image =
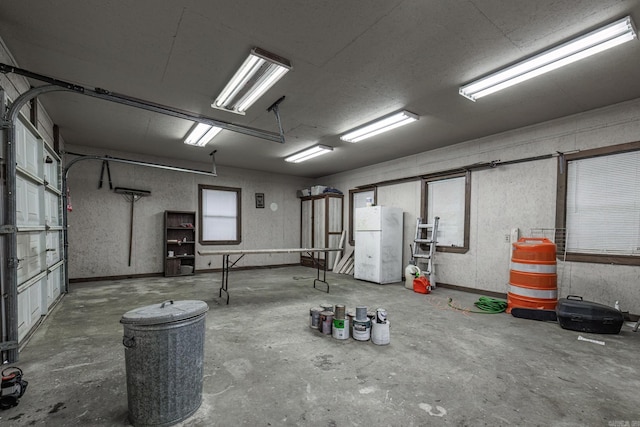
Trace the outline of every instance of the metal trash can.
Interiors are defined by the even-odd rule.
[[[205,301],[185,300],[183,301],[166,301],[162,303],[138,308],[125,313],[120,320],[124,328],[123,344],[125,348],[125,358],[129,420],[135,426],[167,426],[180,422],[195,413],[201,404],[202,396],[205,320],[206,313],[209,308]]]

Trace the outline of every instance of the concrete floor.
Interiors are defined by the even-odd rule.
[[[55,426],[123,426],[129,424],[121,317],[128,310],[168,300],[203,299],[210,307],[206,320],[203,401],[198,411],[179,426],[425,426],[436,425],[479,426],[640,426],[640,335],[625,324],[620,335],[595,335],[563,330],[557,324],[518,319],[506,314],[470,314],[448,307],[448,297],[456,306],[471,308],[479,296],[440,287],[430,295],[415,294],[400,283],[382,286],[354,280],[349,276],[327,273],[332,291],[328,294],[312,289],[315,270],[303,267],[232,271],[230,278],[231,305],[227,306],[217,298],[220,274],[203,274],[189,277],[140,279],[72,284],[68,293],[22,351],[18,364],[30,385],[17,407],[0,412],[2,426],[40,425]],[[339,341],[309,328],[309,309],[322,303],[345,304],[351,310],[357,305],[386,308],[391,322],[391,345],[381,347],[369,342]],[[581,336],[606,342],[604,346],[577,339]]]

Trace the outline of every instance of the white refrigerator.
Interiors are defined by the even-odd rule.
[[[356,208],[354,224],[355,238],[354,278],[381,284],[401,282],[402,276],[403,209],[394,207],[374,206],[370,207]]]

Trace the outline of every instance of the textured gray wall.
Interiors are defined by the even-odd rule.
[[[131,205],[124,197],[109,190],[106,172],[102,188],[98,189],[102,162],[94,160],[85,160],[77,163],[70,169],[68,180],[73,210],[68,213],[69,237],[69,275],[71,279],[155,273],[163,272],[164,248],[163,244],[164,210],[198,211],[198,184],[216,185],[242,188],[242,244],[232,246],[197,246],[198,250],[209,248],[265,248],[300,247],[300,201],[296,196],[296,190],[311,185],[311,180],[239,169],[217,167],[218,177],[214,177],[113,162],[109,163],[114,186],[132,188],[151,191],[151,196],[142,198],[134,205],[134,235],[132,265],[128,267],[129,226]],[[299,254],[248,255],[236,265],[243,266],[275,265],[299,262]],[[211,164],[187,164],[160,158],[146,158],[130,153],[109,152],[93,153],[98,154],[209,171]],[[196,269],[220,268],[221,256],[197,257]],[[257,192],[265,194],[265,209],[256,209],[254,196]],[[83,147],[69,146],[68,152],[83,152]],[[277,203],[277,210],[269,209],[272,203]],[[68,155],[67,162],[75,157]]]
[[[162,214],[164,210],[197,210],[197,183],[239,187],[243,188],[243,241],[239,248],[298,247],[300,202],[295,196],[295,190],[316,183],[329,185],[345,192],[357,186],[393,179],[435,172],[492,160],[505,161],[560,152],[588,149],[640,140],[640,99],[606,108],[380,164],[312,181],[245,170],[220,168],[218,179],[128,165],[111,164],[115,185],[151,190],[153,195],[136,203],[135,226],[134,265],[127,267],[129,205],[121,197],[103,189],[97,190],[100,162],[82,162],[71,171],[69,182],[75,210],[69,214],[70,258],[70,278],[77,278],[162,272]],[[522,235],[530,235],[530,228],[553,228],[555,223],[556,158],[472,172],[470,248],[466,254],[437,253],[436,265],[438,281],[481,290],[507,292],[511,245],[504,238],[514,228],[519,228]],[[639,312],[640,296],[637,292],[639,267],[560,262],[558,266],[560,295],[578,294],[588,299],[611,305],[618,299],[624,310]],[[378,188],[378,204],[401,207],[404,211],[404,260],[406,265],[410,256],[408,246],[413,238],[415,220],[420,211],[420,186],[417,181]],[[297,255],[275,254],[246,257],[238,265],[254,266],[297,262]],[[219,257],[199,257],[196,268],[220,267]],[[264,192],[266,209],[254,209],[254,192]],[[109,153],[119,157],[135,158],[133,154]],[[208,165],[181,165],[206,170]],[[279,208],[275,213],[268,206],[275,201]],[[166,164],[168,159],[145,159]],[[345,199],[344,212],[348,216],[348,204]]]
[[[514,228],[519,228],[522,236],[528,236],[532,228],[555,228],[557,158],[472,171],[470,249],[466,254],[438,253],[435,261],[438,281],[476,289],[507,293],[511,245],[504,238]],[[348,189],[377,182],[447,170],[476,163],[497,160],[506,161],[554,153],[588,149],[640,140],[640,99],[561,119],[391,161],[345,173],[324,177],[320,181],[337,188]],[[640,295],[637,291],[640,267],[584,263],[558,262],[558,283],[560,295],[577,294],[591,300],[612,305],[619,299],[623,310],[640,313]],[[415,219],[420,213],[420,185],[417,181],[378,187],[378,204],[403,208],[405,212],[404,241],[404,260],[406,265],[410,258],[409,246],[415,233]],[[345,204],[345,215],[348,215],[348,200]]]

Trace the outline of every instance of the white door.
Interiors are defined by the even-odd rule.
[[[356,237],[357,245],[355,249],[354,266],[354,278],[378,283],[380,279],[380,232],[357,232]]]
[[[356,210],[354,230],[357,232],[360,231],[381,230],[381,206],[371,207],[357,208]]]

